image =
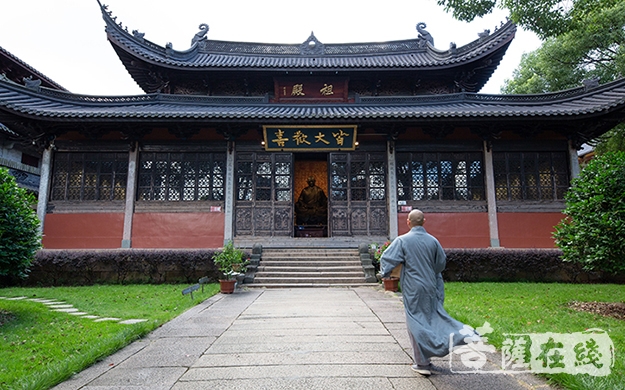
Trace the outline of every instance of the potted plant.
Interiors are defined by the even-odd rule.
[[[382,279],[385,290],[388,291],[397,292],[399,288],[399,283],[400,279],[399,276],[401,272],[401,264],[394,269],[392,271],[389,277]],[[380,263],[380,260],[385,250],[387,249],[391,242],[387,240],[384,244],[377,246],[374,252],[374,257],[378,264]]]
[[[244,265],[243,257],[244,255],[242,251],[235,248],[232,241],[228,241],[220,252],[216,253],[213,257],[214,263],[225,278],[220,280],[220,291],[225,294],[229,294],[234,292],[236,281],[235,276],[238,272],[234,269]]]

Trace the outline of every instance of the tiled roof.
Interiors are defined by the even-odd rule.
[[[38,92],[7,81],[0,81],[0,110],[9,112],[19,116],[35,118],[42,120],[115,122],[130,121],[169,121],[173,120],[194,121],[271,121],[290,120],[329,121],[426,120],[437,118],[469,120],[492,117],[504,119],[514,119],[522,117],[541,118],[558,118],[592,116],[617,110],[625,110],[625,78],[587,91],[581,88],[556,93],[539,95],[489,95],[469,93],[408,97],[361,97],[354,103],[330,104],[289,104],[269,103],[266,98],[239,98],[154,94],[125,97],[112,97],[79,95],[43,88]]]
[[[516,27],[511,21],[504,24],[493,33],[461,47],[445,50],[439,50],[433,47],[422,38],[378,43],[324,44],[320,42],[312,35],[301,44],[275,44],[217,41],[204,38],[195,43],[187,51],[179,51],[157,45],[147,40],[140,34],[131,34],[113,19],[104,6],[102,11],[109,40],[115,48],[147,62],[171,68],[198,69],[240,69],[304,70],[423,69],[447,68],[464,64],[496,54],[498,62],[515,35]]]
[[[55,82],[23,61],[19,58],[14,55],[4,48],[0,47],[0,56],[3,57],[15,65],[24,70],[24,72],[29,73],[35,76],[35,78],[41,79],[45,86],[49,86],[61,90],[66,91],[66,89]],[[23,80],[12,80],[16,82],[20,82]]]
[[[12,137],[16,137],[20,135],[10,129],[6,126],[4,124],[0,123],[0,133],[3,133]]]

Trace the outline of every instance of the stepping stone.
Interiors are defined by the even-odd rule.
[[[123,324],[134,324],[143,322],[147,322],[149,320],[145,319],[130,319],[128,320],[121,321],[118,323]]]
[[[87,314],[89,313],[83,312],[70,312],[67,314],[78,316],[82,316]]]
[[[96,319],[101,317],[94,315],[86,315],[81,318],[92,319]]]
[[[10,298],[6,298],[6,300],[16,301],[19,300],[23,300],[27,298],[23,296],[21,297],[16,297]]]
[[[78,312],[79,310],[75,308],[62,308],[58,309],[53,309],[52,311],[60,312],[71,313]]]
[[[52,308],[56,309],[65,308],[71,308],[74,306],[70,304],[50,304],[49,307]]]
[[[121,319],[119,318],[108,317],[104,318],[97,319],[93,322],[113,321],[121,321]]]

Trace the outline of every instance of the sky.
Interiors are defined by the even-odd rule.
[[[310,2],[285,0],[100,0],[129,31],[137,30],[144,33],[146,39],[164,47],[170,41],[174,49],[182,51],[190,48],[192,39],[201,23],[209,24],[208,39],[231,41],[298,44],[306,41],[312,31],[321,43],[333,43],[382,42],[417,38],[416,24],[422,22],[428,24],[426,30],[433,36],[435,48],[447,50],[451,41],[460,47],[478,38],[478,33],[488,29],[492,31],[506,20],[507,11],[501,10],[470,23],[457,21],[433,0],[386,0],[382,1],[346,0],[317,0]],[[143,93],[124,68],[106,37],[104,22],[96,0],[2,0],[0,7],[0,46],[73,93],[89,95],[137,95]],[[519,28],[506,56],[481,93],[497,94],[506,79],[511,78],[523,53],[532,51],[540,46],[540,40],[532,33]]]

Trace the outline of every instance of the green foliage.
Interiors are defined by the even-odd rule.
[[[531,53],[524,55],[518,68],[514,71],[512,79],[507,80],[501,91],[508,94],[529,94],[553,92],[581,86],[584,80],[596,79],[601,83],[606,83],[625,76],[625,4],[624,0],[477,0],[437,0],[438,4],[443,6],[459,20],[469,21],[492,12],[496,7],[509,10],[511,20],[526,29],[535,32],[544,42],[542,47]],[[596,141],[598,154],[613,151],[624,150],[625,128],[621,126]]]
[[[447,257],[447,263],[443,275],[444,280],[449,281],[479,282],[484,281],[511,282],[527,281],[538,282],[586,282],[590,280],[595,280],[596,276],[584,273],[580,266],[570,264],[562,265],[562,251],[555,249],[500,249],[494,250],[490,248],[455,248],[445,250]]]
[[[581,86],[583,80],[587,77],[587,72],[576,66],[571,66],[575,61],[571,59],[567,60],[570,56],[562,46],[560,41],[554,38],[550,38],[543,43],[542,47],[533,52],[523,54],[519,67],[513,71],[512,79],[507,79],[500,91],[505,94],[535,94],[553,92]]]
[[[192,300],[181,294],[182,285],[117,285],[81,287],[29,288],[10,288],[0,289],[0,296],[9,297],[46,298],[65,302],[84,312],[102,317],[114,317],[124,319],[146,319],[146,322],[128,325],[110,321],[99,322],[51,310],[43,304],[26,299],[18,300],[0,300],[0,362],[0,389],[47,389],[111,354],[136,339],[143,336],[197,304],[219,292],[219,286],[215,284],[207,285],[203,291],[196,292],[198,299]]]
[[[595,151],[597,155],[601,155],[610,152],[621,151],[625,151],[625,124],[621,124],[616,127],[610,130],[598,138],[595,147]]]
[[[386,241],[382,244],[372,244],[372,248],[374,251],[374,259],[378,262],[379,262],[385,250],[390,246],[391,242],[392,241]]]
[[[0,168],[0,277],[25,278],[32,260],[40,247],[41,237],[39,231],[39,221],[32,206],[36,204],[36,199],[24,189],[18,187],[16,181],[5,168]]]
[[[571,23],[568,30],[548,38],[539,49],[523,57],[518,69],[513,73],[513,77],[501,90],[505,93],[540,93],[557,91],[580,86],[585,79],[597,79],[602,83],[609,82],[625,75],[625,31],[622,27],[625,23],[625,2],[619,2],[599,9],[589,7],[575,22]]]
[[[234,247],[233,241],[228,241],[224,246],[223,250],[215,254],[213,258],[215,264],[228,280],[232,278],[240,269],[240,268],[245,266],[244,252]]]
[[[620,8],[622,0],[571,0],[567,1],[557,0],[437,0],[437,4],[443,6],[446,12],[451,12],[456,19],[469,22],[492,12],[495,8],[506,9],[510,11],[510,19],[527,30],[533,31],[542,39],[557,36],[574,29],[578,29],[589,21],[593,20],[593,16],[600,15],[600,21],[607,15],[613,14],[613,8]]]
[[[487,335],[489,344],[501,348],[504,340],[511,334],[542,333],[566,333],[582,332],[590,328],[598,328],[608,331],[614,345],[614,365],[611,369],[611,374],[605,377],[600,377],[587,375],[555,374],[545,375],[549,380],[560,386],[555,388],[594,390],[599,389],[621,390],[625,388],[625,321],[600,315],[596,313],[578,312],[567,305],[573,301],[590,302],[621,302],[625,293],[625,286],[613,284],[590,284],[586,285],[549,283],[445,283],[445,307],[450,315],[462,322],[477,327],[488,321],[495,331]]]
[[[113,249],[87,250],[42,250],[38,251],[30,269],[30,273],[27,283],[31,285],[48,286],[73,285],[159,283],[193,283],[202,277],[207,277],[211,280],[218,281],[219,273],[211,259],[215,253],[214,249],[151,249]]]
[[[625,260],[623,256],[625,252],[625,202],[625,152],[614,152],[599,156],[592,160],[582,171],[579,177],[572,181],[572,187],[566,195],[566,218],[557,225],[554,235],[557,245],[563,252],[563,260],[582,264],[585,269],[602,271],[614,274],[625,272]]]

